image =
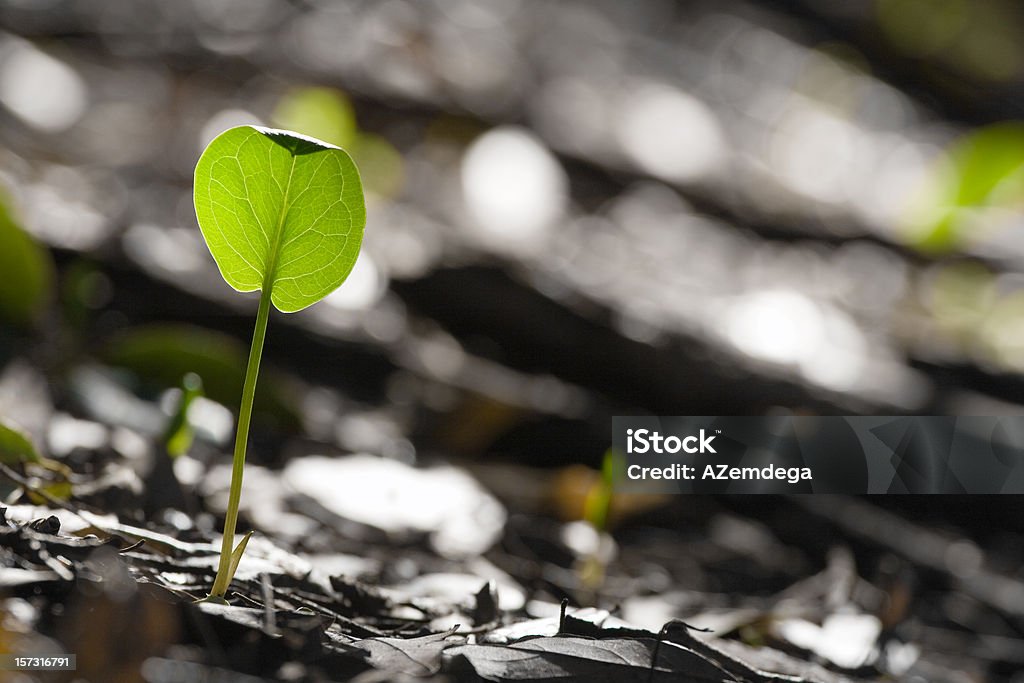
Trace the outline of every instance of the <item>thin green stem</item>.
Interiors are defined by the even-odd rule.
[[[218,569],[210,597],[223,598],[232,579],[230,567],[241,492],[248,437],[257,379],[271,303],[271,287],[264,286],[261,294],[245,377],[235,439],[231,482],[221,551]]]

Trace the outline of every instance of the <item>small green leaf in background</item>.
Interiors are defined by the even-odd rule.
[[[72,495],[71,470],[63,463],[41,456],[29,437],[20,428],[13,424],[0,419],[0,462],[9,467],[26,468],[30,466],[37,469],[40,473],[47,473],[47,477],[56,475],[56,480],[48,479],[38,481],[34,488],[26,491],[29,500],[36,504],[43,504],[48,502],[45,496],[60,500],[67,500]]]
[[[24,463],[41,463],[41,458],[28,436],[13,424],[0,421],[0,462],[10,466]]]
[[[205,397],[229,407],[238,408],[244,379],[246,350],[238,340],[226,334],[190,325],[158,323],[131,328],[112,337],[101,352],[101,357],[107,364],[129,370],[140,379],[159,388],[177,387],[184,376],[192,372],[200,377]],[[294,406],[297,402],[295,388],[288,383],[288,376],[273,372],[272,367],[255,390],[255,410],[265,418],[271,418],[279,429],[297,431],[301,425],[301,418]]]
[[[358,166],[363,183],[367,191],[381,197],[394,197],[400,192],[404,183],[404,161],[397,149],[384,137],[368,132],[359,130],[352,104],[343,92],[329,87],[305,87],[290,90],[281,98],[272,117],[275,125],[320,139],[348,150]]]
[[[356,121],[353,108],[347,97],[339,91],[329,87],[304,87],[291,90],[282,97],[274,111],[272,119],[277,126],[319,139],[336,146],[348,149],[356,138]]]
[[[361,131],[352,144],[351,152],[359,168],[367,190],[380,197],[390,198],[398,195],[403,188],[405,176],[404,161],[398,150],[385,137]]]
[[[263,127],[239,126],[222,133],[207,147],[196,166],[194,198],[198,221],[207,244],[226,282],[239,291],[269,290],[272,304],[282,312],[296,312],[318,301],[341,285],[353,268],[361,245],[366,217],[361,183],[355,164],[345,151],[313,139]]]
[[[584,505],[584,519],[599,531],[607,531],[617,472],[624,470],[624,461],[621,455],[616,452],[614,448],[609,448],[604,454],[600,481],[588,493]]]
[[[55,267],[49,251],[34,241],[18,224],[11,215],[4,198],[0,197],[0,318],[19,326],[28,327],[32,325],[49,302],[54,285]]]
[[[189,410],[196,398],[203,397],[203,385],[200,376],[195,373],[188,373],[182,378],[181,389],[181,395],[174,413],[169,422],[163,438],[167,452],[173,459],[187,452],[191,447],[194,437],[194,431],[188,417]]]
[[[918,198],[909,218],[912,240],[917,247],[925,251],[948,251],[977,236],[968,234],[968,229],[979,222],[971,220],[978,210],[1003,208],[1013,211],[1024,209],[1024,123],[1010,122],[985,127],[969,134],[954,144],[948,152],[948,158],[933,173],[925,189]]]

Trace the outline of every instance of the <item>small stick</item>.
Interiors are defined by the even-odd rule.
[[[260,575],[260,583],[264,609],[264,614],[266,625],[266,629],[269,634],[277,634],[275,615],[273,605],[274,596],[273,593],[273,588],[269,574],[263,571]]]

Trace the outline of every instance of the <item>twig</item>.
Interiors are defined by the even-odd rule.
[[[276,634],[277,632],[275,615],[273,606],[274,598],[274,591],[269,574],[263,571],[260,575],[260,585],[263,602],[265,625],[268,634]]]

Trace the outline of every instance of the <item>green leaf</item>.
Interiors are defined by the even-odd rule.
[[[207,329],[188,325],[157,323],[127,329],[115,335],[101,348],[100,357],[111,365],[128,369],[148,384],[166,388],[178,386],[183,376],[193,371],[201,378],[205,396],[224,405],[237,408],[243,385],[247,350],[234,337]],[[297,391],[287,376],[268,368],[255,392],[255,408],[258,413],[273,420],[277,428],[294,431],[301,427],[301,417],[294,407],[297,401]]]
[[[282,312],[296,312],[316,302],[341,285],[353,268],[361,245],[366,216],[361,182],[355,165],[347,152],[321,141],[288,132],[243,125],[224,132],[211,142],[196,165],[194,199],[198,221],[206,242],[226,282],[238,291],[270,290],[271,302]]]
[[[33,240],[16,222],[0,197],[0,296],[0,317],[23,327],[28,327],[34,322],[51,297],[55,278],[55,268],[49,252]]]
[[[228,575],[228,584],[232,581],[248,543],[254,532],[249,530],[233,551],[231,556]]]
[[[964,241],[978,236],[968,234],[969,229],[979,224],[971,219],[979,209],[994,208],[1018,212],[1024,205],[1024,126],[1018,121],[991,125],[973,131],[953,144],[948,151],[946,162],[934,170],[910,215],[911,235],[917,247],[925,251],[942,252],[959,247]]]
[[[27,462],[40,464],[42,459],[29,438],[19,429],[8,423],[0,421],[0,461],[8,466]]]
[[[350,147],[352,155],[357,162],[367,191],[382,197],[393,197],[399,195],[404,183],[404,161],[397,149],[384,137],[370,133],[361,132],[355,138]]]
[[[188,416],[193,402],[204,395],[201,377],[195,373],[189,372],[183,378],[181,384],[181,397],[164,433],[163,440],[168,453],[173,459],[187,452],[191,448],[194,437],[194,431]]]
[[[51,472],[58,476],[56,480],[48,479],[40,482],[35,490],[27,490],[28,497],[34,504],[43,504],[49,501],[38,493],[44,493],[51,498],[66,500],[72,495],[71,469],[60,462],[41,456],[30,439],[21,429],[11,423],[0,420],[0,463],[10,466],[27,465],[38,468],[42,471]]]
[[[305,87],[292,90],[284,95],[275,109],[273,119],[275,125],[320,139],[334,145],[347,148],[352,145],[356,137],[356,122],[353,108],[347,97],[340,91],[326,87]]]

